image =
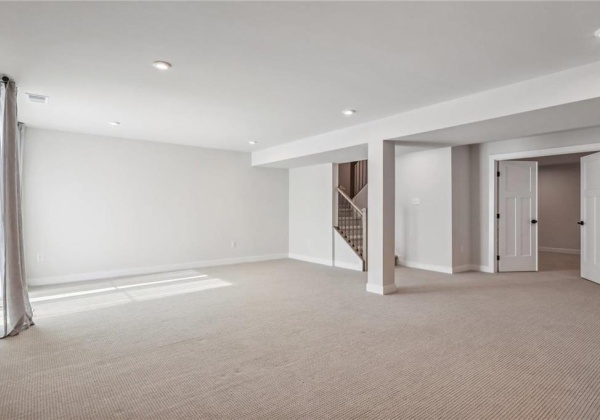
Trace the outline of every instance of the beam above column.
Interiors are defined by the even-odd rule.
[[[277,162],[315,155],[378,141],[403,138],[429,132],[511,116],[592,99],[600,98],[600,62],[595,62],[590,64],[454,99],[388,117],[278,145],[252,153],[252,166],[271,165]],[[525,135],[537,134],[531,132]]]

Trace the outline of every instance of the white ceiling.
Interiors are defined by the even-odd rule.
[[[256,150],[500,86],[600,60],[600,40],[592,35],[600,26],[600,3],[558,2],[462,2],[313,2],[309,3],[197,2],[75,2],[3,3],[0,30],[0,71],[16,79],[20,90],[20,119],[32,126],[87,133],[246,151]],[[31,104],[25,100],[24,92],[50,95],[50,105]],[[154,59],[173,62],[173,69],[161,73],[150,67]],[[340,111],[349,107],[360,111],[353,117],[344,117]],[[106,123],[115,119],[123,124],[115,128]],[[257,147],[248,145],[247,140],[259,140]]]

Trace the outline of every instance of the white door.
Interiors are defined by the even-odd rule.
[[[581,221],[579,222],[581,226],[581,276],[600,284],[600,153],[597,153],[581,158]]]
[[[500,161],[499,166],[498,188],[499,192],[498,218],[498,268],[500,272],[519,271],[538,271],[538,261],[537,196],[538,174],[537,162],[519,161]]]

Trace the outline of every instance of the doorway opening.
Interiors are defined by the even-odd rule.
[[[552,149],[491,156],[490,167],[493,171],[494,183],[491,189],[490,226],[494,265],[493,272],[532,271],[561,271],[600,283],[600,242],[595,238],[600,238],[600,158],[600,144],[554,149],[555,154],[551,154]]]
[[[520,159],[513,161],[537,162],[537,197],[538,221],[537,225],[538,243],[538,271],[571,271],[580,274],[581,266],[581,227],[578,223],[581,219],[581,158],[594,153],[592,152],[577,153]]]

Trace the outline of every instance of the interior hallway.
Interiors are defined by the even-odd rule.
[[[580,279],[569,270],[491,275],[479,273],[448,275],[404,268],[396,269],[397,294],[384,297],[364,292],[366,274],[291,260],[265,262],[194,270],[170,275],[85,284],[87,290],[108,289],[88,295],[41,301],[45,297],[82,291],[73,286],[34,289],[37,325],[25,334],[0,342],[0,367],[3,379],[0,392],[5,418],[170,418],[504,418],[597,418],[600,414],[600,338],[599,285]]]
[[[565,272],[565,275],[579,277],[581,265],[581,255],[544,252],[539,252],[538,257],[538,268],[540,272],[549,272],[554,271],[561,272]]]

